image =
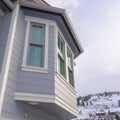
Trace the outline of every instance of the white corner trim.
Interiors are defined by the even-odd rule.
[[[7,80],[9,69],[10,63],[12,52],[14,41],[15,33],[17,22],[18,15],[19,11],[19,5],[18,3],[15,9],[14,8],[12,15],[11,22],[9,30],[9,34],[8,35],[6,47],[5,52],[4,58],[1,71],[1,75],[0,88],[0,117],[1,115],[1,111],[3,103],[4,97],[6,86]]]
[[[48,35],[49,30],[48,32],[49,28],[49,26],[50,25],[46,24],[45,33],[45,47],[44,60],[44,67],[47,68],[48,68],[48,42],[49,38],[48,37],[49,33]]]
[[[30,24],[30,21],[27,21],[26,33],[25,38],[24,50],[23,55],[22,65],[25,66],[26,64],[27,56],[27,52],[28,46],[27,48],[28,44],[29,38]]]
[[[4,11],[3,13],[2,9],[0,9],[0,16],[4,16]]]
[[[0,117],[0,120],[11,120],[9,119],[5,119],[7,118]]]
[[[43,68],[30,66],[21,66],[21,69],[24,71],[34,72],[43,73],[49,73],[49,69],[47,68]]]
[[[32,102],[30,101],[38,102],[42,102],[51,103],[55,103],[55,96],[53,95],[48,95],[38,94],[30,93],[26,93],[16,92],[15,95],[15,100],[22,101]]]
[[[77,105],[75,110],[73,107],[72,109],[72,107],[66,103],[61,99],[57,96],[55,98],[55,103],[63,108],[73,114],[77,117],[78,115]]]

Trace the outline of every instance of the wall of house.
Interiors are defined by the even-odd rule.
[[[68,84],[70,83],[65,82],[67,81],[62,80],[60,76],[57,74],[55,76],[55,93],[58,98],[63,102],[64,102],[65,106],[64,104],[64,109],[65,109],[74,114],[75,115],[77,115],[77,104],[76,93],[74,89],[69,85]]]
[[[9,105],[4,105],[4,109],[8,109],[7,112],[2,112],[2,119],[0,119],[1,120],[7,120],[5,119],[12,120],[60,120],[60,119],[50,114],[43,111],[41,111],[37,109],[34,108],[34,106],[31,106],[23,103],[17,102],[13,105],[16,107],[12,107]],[[14,114],[13,112],[14,110]]]
[[[54,116],[39,110],[29,105],[25,104],[21,102],[21,103],[14,100],[14,95],[16,91],[22,92],[26,92],[41,93],[39,92],[46,94],[53,94],[54,91],[52,90],[54,89],[53,84],[54,83],[53,80],[54,66],[53,53],[54,55],[53,40],[54,40],[53,37],[55,35],[50,35],[53,34],[54,28],[53,26],[49,26],[49,57],[49,63],[48,65],[50,69],[49,74],[41,75],[43,74],[37,73],[32,73],[26,72],[21,70],[21,67],[23,55],[23,50],[25,38],[26,26],[25,18],[24,13],[21,9],[19,12],[19,13],[17,21],[16,34],[15,32],[14,42],[11,59],[10,62],[10,66],[9,70],[7,83],[5,91],[5,95],[4,97],[2,109],[0,119],[2,120],[2,118],[8,119],[11,120],[41,120],[39,119],[46,120],[60,120]],[[49,87],[52,86],[52,88]],[[39,84],[41,83],[42,85]],[[27,115],[27,119],[26,117]]]
[[[15,35],[14,42],[11,59],[10,62],[10,66],[7,80],[8,79],[6,87],[5,94],[2,111],[2,114],[1,114],[3,118],[8,118],[11,120],[26,120],[25,115],[25,114],[28,115],[28,120],[36,120],[41,118],[43,120],[58,120],[58,119],[46,113],[43,114],[40,110],[37,110],[30,106],[19,102],[17,102],[14,100],[14,96],[15,92],[31,93],[40,94],[53,95],[55,94],[55,73],[54,69],[56,64],[55,65],[54,46],[54,26],[49,26],[49,30],[48,51],[48,65],[49,71],[47,74],[37,73],[22,71],[21,68],[23,58],[23,54],[25,39],[26,28],[25,15],[30,15],[36,17],[40,17],[55,20],[57,21],[59,19],[53,15],[46,14],[44,13],[33,12],[26,10],[22,10],[22,8],[19,12],[17,23],[16,31]],[[65,37],[69,39],[70,35],[66,34]],[[68,96],[62,96],[65,98],[62,98],[68,100],[67,97]],[[67,28],[62,27],[61,30]],[[6,31],[3,33],[7,34]],[[62,94],[63,90],[60,94]],[[75,103],[71,103],[69,104],[73,104]],[[56,93],[59,94],[57,91]],[[6,22],[9,23],[9,21]],[[61,23],[60,21],[59,25]],[[62,89],[62,88],[63,87],[59,88]]]
[[[3,16],[0,16],[0,72],[1,70],[3,61],[5,50],[6,45],[7,41],[8,33],[11,20],[11,13],[8,13]]]
[[[20,66],[22,65],[23,56],[23,52],[24,42],[25,38],[26,26],[25,22],[23,22],[25,19],[23,13],[21,13],[21,16],[19,22],[20,22],[20,26],[24,26],[23,28],[24,30],[17,29],[19,30],[18,33],[21,33],[25,35],[21,36],[20,34],[21,39],[20,37],[19,43],[17,41],[16,44],[21,44],[21,50],[20,48],[19,54],[15,52],[15,54],[19,55],[19,58],[17,59],[19,62],[19,66],[17,76],[17,83],[16,92],[21,92],[30,93],[52,95],[54,94],[54,26],[49,26],[48,35],[48,69],[49,69],[48,73],[38,73],[26,71],[22,71]]]

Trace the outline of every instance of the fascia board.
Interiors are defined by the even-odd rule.
[[[21,0],[20,3],[21,6],[32,8],[41,10],[48,11],[54,13],[61,14],[66,10],[63,9],[54,7],[48,6],[42,4],[38,4],[28,1]]]
[[[76,43],[77,43],[77,45],[80,50],[80,54],[84,51],[82,46],[80,42],[80,40],[76,32],[75,31],[74,27],[67,12],[66,13],[66,9],[63,14],[65,20],[67,24],[68,25],[71,32],[74,38]]]
[[[9,0],[2,0],[12,11],[15,7],[15,5]]]

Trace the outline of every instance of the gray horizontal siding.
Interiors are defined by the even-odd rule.
[[[37,93],[41,94],[45,94],[52,95],[54,94],[54,46],[53,48],[54,44],[54,28],[53,26],[49,26],[48,47],[48,66],[49,72],[45,74],[41,73],[37,73],[33,72],[22,71],[21,68],[17,68],[20,70],[18,70],[17,85],[16,90],[17,92],[34,93],[39,94]],[[20,56],[23,56],[23,48],[22,51],[20,49],[19,60],[17,61],[20,61],[19,66],[23,65],[22,64],[22,57]],[[22,46],[24,45],[22,42]]]
[[[21,19],[23,22],[24,24],[23,15],[21,11],[20,10],[19,15],[17,22],[16,32],[14,37],[14,41],[12,53],[10,64],[10,68],[9,69],[6,88],[5,93],[3,105],[2,110],[2,114],[1,114],[3,118],[8,118],[12,120],[24,120],[23,112],[22,109],[20,109],[17,103],[17,102],[14,101],[14,95],[16,87],[16,83],[17,77],[19,66],[20,60],[19,62],[20,58],[19,56],[20,52],[18,51],[20,51],[22,47],[20,46],[22,45],[18,43],[24,42],[23,41],[22,37],[24,37],[24,31],[25,32],[24,28],[21,27],[21,24],[19,19]],[[19,32],[19,30],[22,30],[23,32]]]
[[[20,10],[17,22],[17,26],[15,35],[13,48],[12,53],[8,75],[8,79],[6,87],[3,105],[2,110],[2,114],[1,114],[3,118],[7,118],[11,120],[41,120],[39,119],[45,120],[49,120],[47,119],[54,120],[52,119],[57,120],[59,119],[49,114],[33,108],[28,105],[23,104],[14,100],[14,94],[16,91],[19,92],[26,92],[44,94],[54,94],[54,52],[54,32],[54,28],[53,26],[49,26],[49,43],[48,52],[49,50],[48,56],[49,60],[48,64],[49,72],[48,74],[35,73],[22,71],[21,68],[23,56],[23,51],[25,38],[26,26],[25,18],[24,13],[22,10]],[[25,114],[27,113],[28,114],[28,118],[25,118]],[[5,43],[4,43],[5,45],[7,44]]]
[[[72,90],[68,88],[69,86],[68,84],[67,86],[59,79],[60,78],[56,76],[55,79],[55,94],[62,100],[70,106],[76,110],[77,110],[76,96],[77,95],[73,92],[72,91]]]
[[[5,51],[6,43],[7,43],[8,33],[10,25],[11,19],[11,13],[10,13],[6,14],[6,15],[2,17],[0,15],[0,72],[2,67],[4,55]]]

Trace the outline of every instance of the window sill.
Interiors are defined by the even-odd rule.
[[[42,68],[38,67],[28,66],[22,65],[21,68],[23,71],[35,72],[42,73],[48,73],[49,71],[49,69],[47,68]]]

